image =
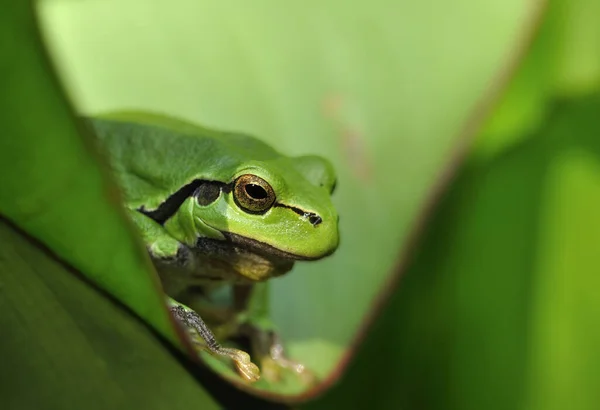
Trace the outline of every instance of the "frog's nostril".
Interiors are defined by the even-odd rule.
[[[299,215],[304,219],[308,219],[309,222],[315,227],[317,226],[323,222],[322,218],[318,215],[312,212],[305,211],[299,208],[294,207],[279,203],[275,203],[276,208],[277,207],[282,207],[290,209]]]
[[[322,218],[319,216],[314,214],[310,216],[309,217],[309,221],[313,226],[317,226],[318,225],[322,222]]]

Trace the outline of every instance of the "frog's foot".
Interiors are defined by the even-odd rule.
[[[316,376],[311,372],[302,364],[289,358],[286,354],[281,339],[277,333],[271,330],[267,331],[256,328],[253,328],[250,336],[253,348],[259,358],[263,377],[270,382],[274,383],[281,380],[284,371],[290,371],[294,374],[299,377],[303,384],[310,386],[316,384],[317,380]]]
[[[255,364],[251,362],[250,357],[246,352],[237,349],[222,347],[216,340],[213,334],[198,314],[192,310],[172,300],[169,300],[170,310],[174,317],[182,323],[189,331],[195,346],[202,350],[207,350],[213,354],[228,357],[233,361],[240,375],[249,382],[256,382],[260,377],[260,370]]]
[[[219,346],[217,349],[208,348],[208,351],[213,354],[225,356],[231,359],[234,363],[239,374],[247,381],[253,383],[259,380],[261,373],[257,365],[254,364],[251,360],[249,354],[241,350],[233,348],[227,348]],[[194,344],[202,349],[206,348],[206,345],[196,338],[192,338]]]

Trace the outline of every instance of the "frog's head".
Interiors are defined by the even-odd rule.
[[[338,215],[331,201],[331,195],[335,187],[336,180],[332,165],[326,160],[317,156],[304,156],[292,158],[281,157],[260,161],[248,161],[237,165],[230,175],[221,185],[205,184],[196,190],[193,214],[196,225],[204,225],[221,233],[225,240],[218,240],[201,238],[202,246],[210,248],[228,262],[242,277],[253,280],[262,280],[285,273],[290,270],[295,260],[315,260],[329,255],[335,251],[339,243],[338,226]]]

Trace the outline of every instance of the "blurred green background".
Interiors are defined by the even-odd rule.
[[[600,1],[408,2],[387,0],[347,2],[332,0],[317,2],[179,0],[174,2],[44,0],[37,3],[45,47],[40,44],[30,3],[15,0],[1,20],[4,135],[0,146],[2,235],[0,260],[1,398],[8,408],[263,408],[310,399],[305,408],[506,409],[596,408],[598,401],[600,337],[596,246],[600,238],[600,141],[600,29]],[[293,274],[274,282],[273,315],[292,354],[317,372],[325,382],[313,392],[258,385],[279,395],[244,394],[175,351],[165,339],[177,344],[142,248],[119,209],[119,196],[89,136],[77,130],[69,107],[42,52],[49,51],[76,112],[95,113],[118,109],[154,110],[181,116],[211,127],[239,130],[259,136],[287,154],[317,153],[332,159],[340,176],[335,201],[341,215],[342,246],[333,258],[295,267]]]

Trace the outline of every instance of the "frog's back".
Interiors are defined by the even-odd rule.
[[[126,203],[131,207],[137,208],[143,205],[149,208],[155,207],[182,187],[197,179],[227,182],[233,171],[241,164],[250,160],[268,160],[281,156],[274,149],[257,139],[246,135],[205,129],[185,122],[176,131],[156,125],[142,124],[103,119],[91,119],[90,123],[99,139],[125,195]]]

